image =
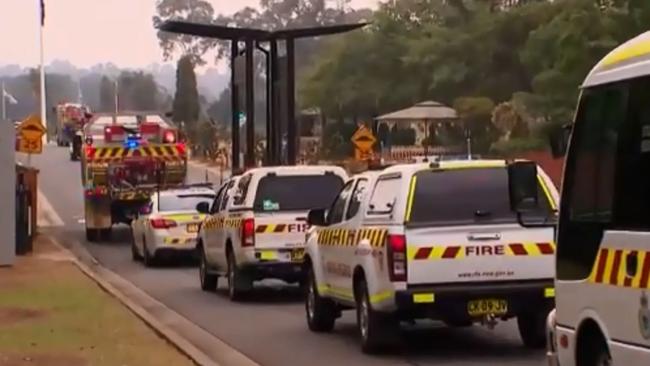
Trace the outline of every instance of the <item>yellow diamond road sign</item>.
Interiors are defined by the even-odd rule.
[[[31,140],[40,139],[46,132],[43,126],[39,117],[34,115],[31,115],[22,121],[18,128],[18,131],[21,139],[27,139]]]
[[[370,151],[375,143],[376,139],[373,135],[370,129],[364,126],[360,126],[357,130],[353,135],[351,139],[352,142],[358,150],[365,152]]]

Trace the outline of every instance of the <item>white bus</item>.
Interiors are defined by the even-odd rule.
[[[557,237],[556,278],[556,310],[549,315],[547,359],[550,365],[573,366],[623,366],[650,365],[650,40],[650,31],[622,45],[600,61],[585,80],[571,134],[565,165]],[[516,192],[525,192],[532,183],[511,180]],[[526,202],[525,197],[514,198],[513,205],[519,207],[517,202]]]

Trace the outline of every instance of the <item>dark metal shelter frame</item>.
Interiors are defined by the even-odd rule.
[[[231,51],[231,94],[232,118],[231,122],[232,140],[232,170],[240,169],[240,138],[238,70],[235,66],[237,57],[243,54],[245,58],[245,94],[246,136],[245,167],[255,166],[255,138],[254,53],[255,49],[261,50],[266,56],[267,89],[266,124],[266,154],[265,165],[295,165],[298,145],[295,111],[295,59],[294,48],[296,39],[344,33],[363,27],[365,23],[272,31],[176,21],[167,21],[158,28],[163,31],[230,41]],[[286,118],[287,152],[286,162],[282,156],[283,118]],[[278,42],[284,42],[286,51],[286,61],[282,61],[278,54]],[[261,46],[265,43],[269,44],[268,50]],[[240,43],[244,43],[244,50],[239,49]],[[282,93],[283,87],[287,94]]]

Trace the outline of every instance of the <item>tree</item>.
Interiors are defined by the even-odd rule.
[[[192,57],[188,56],[184,56],[178,61],[177,70],[176,90],[173,105],[173,119],[177,122],[184,122],[191,128],[194,123],[198,120],[200,111],[199,98],[197,88],[197,84]]]
[[[157,28],[166,21],[171,20],[182,20],[190,22],[203,23],[211,23],[214,19],[214,11],[210,2],[203,0],[158,0],[156,4],[156,14],[153,18],[153,25]],[[175,54],[180,53],[182,57],[189,57],[193,65],[201,65],[205,64],[204,56],[207,51],[215,46],[216,42],[212,39],[208,38],[158,31],[157,35],[159,40],[159,44],[163,51],[163,56],[166,61],[171,60]]]
[[[472,139],[473,151],[477,153],[487,153],[492,143],[496,141],[498,133],[491,122],[492,111],[494,110],[495,106],[494,102],[489,98],[485,97],[463,97],[457,99],[454,103],[454,108],[458,113],[466,128],[471,134]]]

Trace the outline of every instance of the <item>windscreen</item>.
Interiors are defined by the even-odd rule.
[[[260,212],[289,211],[304,211],[312,209],[329,207],[337,196],[343,185],[343,181],[339,176],[332,174],[325,174],[323,175],[306,175],[266,176],[260,179],[258,186],[254,203],[254,210]]]
[[[208,194],[180,194],[178,195],[161,195],[159,202],[159,211],[163,212],[166,211],[196,211],[196,207],[199,203],[204,202],[212,203],[215,196]]]
[[[416,181],[409,224],[439,226],[495,224],[510,223],[517,222],[516,214],[512,212],[509,205],[508,182],[507,168],[479,168],[467,169],[432,171],[421,172],[416,174]],[[538,194],[540,205],[539,212],[526,215],[526,219],[549,219],[553,217],[549,201],[542,187],[538,185]]]

